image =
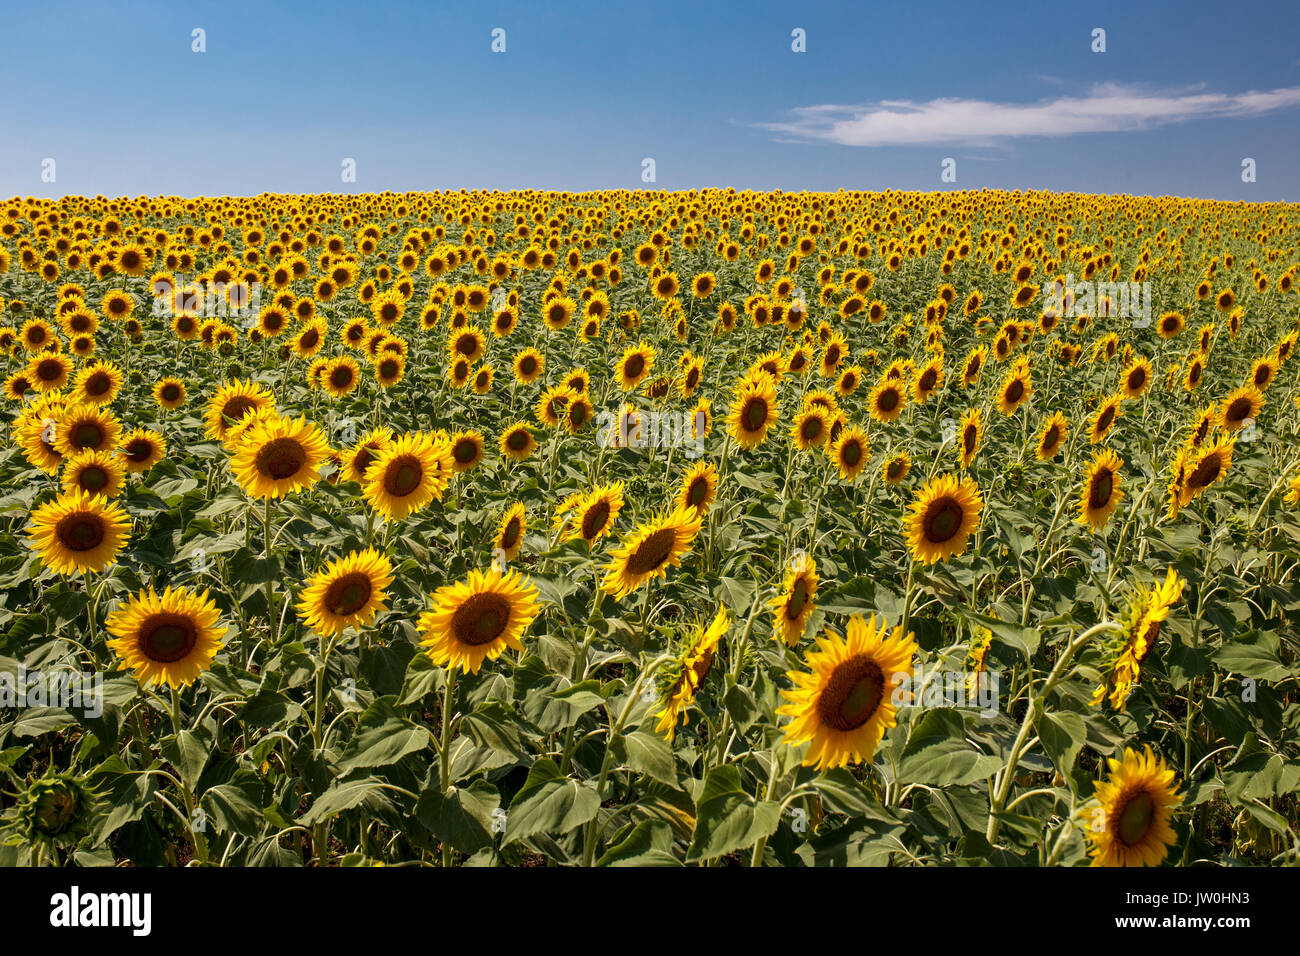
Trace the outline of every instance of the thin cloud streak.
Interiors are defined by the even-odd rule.
[[[826,104],[795,108],[791,121],[755,124],[765,130],[804,139],[865,147],[959,143],[990,146],[1000,140],[1029,137],[1058,137],[1082,134],[1134,131],[1204,119],[1259,116],[1300,106],[1300,86],[1235,94],[1208,92],[1200,88],[1158,92],[1111,84],[1093,87],[1086,96],[1068,96],[1027,104],[944,97],[928,101],[888,100],[857,106]]]

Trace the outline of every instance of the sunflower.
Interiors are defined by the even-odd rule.
[[[1169,339],[1175,338],[1183,332],[1186,326],[1186,320],[1181,314],[1175,311],[1162,314],[1157,323],[1157,332],[1162,338]]]
[[[565,523],[566,529],[562,537],[567,540],[581,538],[590,546],[612,531],[617,516],[624,504],[623,483],[619,482],[595,488],[572,505],[571,514]]]
[[[247,413],[275,408],[274,396],[262,386],[248,381],[237,380],[220,388],[209,401],[206,412],[206,435],[211,438],[224,439],[228,430],[243,419]]]
[[[845,426],[828,446],[828,453],[835,463],[841,479],[852,482],[865,470],[871,451],[865,431],[853,426]]]
[[[982,412],[978,409],[971,409],[962,416],[958,433],[958,452],[961,468],[968,468],[978,452],[981,445],[983,435]]]
[[[1223,402],[1219,425],[1226,430],[1233,431],[1241,429],[1246,422],[1257,417],[1264,403],[1263,395],[1251,385],[1245,385],[1231,392]]]
[[[578,392],[570,388],[571,398],[564,410],[562,423],[569,432],[575,434],[582,430],[595,416],[595,410],[589,398],[585,392]]]
[[[44,393],[62,389],[68,382],[72,368],[72,362],[63,355],[46,353],[32,359],[26,368],[26,372],[31,382],[39,392]]]
[[[718,473],[715,467],[709,462],[698,462],[684,474],[676,500],[676,507],[684,510],[690,508],[696,510],[700,515],[704,515],[716,497]]]
[[[815,559],[802,555],[786,574],[781,592],[768,603],[774,617],[774,637],[781,639],[790,647],[795,647],[803,637],[809,619],[815,609],[815,598],[819,583]]]
[[[607,572],[601,586],[602,590],[620,598],[630,593],[649,579],[666,576],[668,568],[680,565],[681,558],[690,549],[702,523],[702,518],[695,509],[677,508],[638,527],[633,533],[624,536],[621,546],[612,553],[611,559],[604,567]]]
[[[1053,413],[1046,421],[1040,434],[1036,451],[1037,458],[1042,461],[1049,461],[1055,458],[1059,452],[1069,432],[1069,420],[1058,411]]]
[[[796,416],[789,433],[799,449],[803,450],[822,445],[827,439],[830,428],[830,422],[827,410],[820,406],[810,406]]]
[[[450,445],[445,439],[435,439],[421,432],[403,435],[377,454],[367,471],[363,485],[364,498],[373,508],[389,519],[399,519],[423,508],[433,499],[440,499],[448,483],[452,468]]]
[[[119,448],[126,471],[133,473],[144,473],[166,455],[166,442],[161,434],[151,429],[137,428],[122,438]]]
[[[210,599],[208,590],[195,594],[184,588],[173,589],[168,587],[161,596],[152,589],[140,592],[107,617],[106,628],[113,637],[107,644],[121,660],[121,670],[132,669],[135,677],[142,686],[167,684],[174,688],[187,686],[210,668],[227,628],[216,626],[221,612]]]
[[[512,366],[515,379],[519,384],[527,385],[532,383],[538,379],[544,371],[545,363],[542,354],[535,349],[527,348],[516,354],[513,360]]]
[[[962,387],[968,387],[978,381],[988,351],[986,346],[979,346],[971,349],[962,365]]]
[[[515,501],[505,512],[500,522],[494,538],[493,550],[494,555],[499,554],[507,561],[512,561],[519,553],[527,526],[526,509],[522,502]]]
[[[655,676],[661,688],[661,708],[653,715],[658,718],[654,732],[664,735],[671,743],[680,717],[682,723],[689,723],[689,718],[686,712],[710,672],[719,643],[730,627],[731,621],[726,605],[721,605],[709,627],[696,626],[691,636],[669,664]]]
[[[118,505],[99,495],[90,495],[76,488],[38,507],[32,514],[27,530],[30,545],[40,553],[42,563],[57,573],[69,575],[76,571],[101,571],[114,562],[128,540],[130,528],[130,517]]]
[[[320,479],[320,468],[329,454],[329,446],[319,428],[302,417],[293,419],[269,416],[255,420],[242,435],[231,465],[235,478],[249,496],[260,499],[279,498],[310,486]]]
[[[1003,384],[998,396],[998,407],[1003,414],[1010,416],[1029,398],[1033,391],[1032,382],[1027,364],[1023,364],[1012,368]]]
[[[187,392],[183,383],[177,378],[167,377],[160,380],[154,385],[152,393],[155,401],[162,408],[166,410],[174,410],[185,403],[187,396]]]
[[[755,448],[763,442],[769,429],[779,418],[775,383],[771,377],[764,372],[739,382],[728,418],[728,424],[732,436],[740,447],[750,449]]]
[[[1163,583],[1153,588],[1140,586],[1131,601],[1121,621],[1123,630],[1105,651],[1106,661],[1104,668],[1106,679],[1097,689],[1090,702],[1095,706],[1108,699],[1114,710],[1125,711],[1125,703],[1140,676],[1141,666],[1155,645],[1163,622],[1168,616],[1171,608],[1181,597],[1186,582],[1170,567]]]
[[[1088,468],[1082,493],[1079,522],[1090,525],[1094,532],[1099,532],[1106,524],[1124,494],[1120,489],[1121,478],[1118,472],[1124,461],[1108,449],[1102,449],[1096,456]]]
[[[369,468],[380,452],[387,448],[393,442],[393,430],[387,427],[380,427],[370,431],[364,436],[349,450],[344,454],[341,468],[344,479],[348,481],[363,483]]]
[[[979,487],[973,480],[957,478],[946,474],[927,481],[910,505],[911,514],[906,519],[905,529],[909,548],[915,560],[929,564],[963,553],[971,535],[979,523],[984,503]]]
[[[516,461],[523,461],[530,457],[539,445],[533,436],[527,422],[519,421],[508,427],[502,433],[499,440],[499,448],[502,455]]]
[[[58,424],[55,432],[54,445],[62,455],[67,456],[83,451],[92,450],[111,451],[117,448],[121,434],[121,425],[115,416],[94,406],[81,404],[69,406]]]
[[[463,473],[471,470],[483,461],[485,454],[485,439],[481,432],[474,430],[463,430],[455,433],[450,440],[450,453],[452,470],[456,473]]]
[[[5,396],[14,401],[22,401],[28,393],[34,389],[33,377],[23,370],[12,374],[6,378],[4,388]]]
[[[360,375],[360,368],[356,361],[348,356],[342,356],[328,362],[321,376],[321,385],[328,394],[335,398],[343,397],[358,386]]]
[[[906,389],[900,380],[887,377],[878,382],[871,392],[868,399],[870,413],[872,417],[883,423],[892,422],[898,418],[907,402]]]
[[[121,370],[111,363],[96,362],[83,368],[76,376],[72,401],[89,405],[102,405],[111,403],[116,397],[121,387],[123,379]]]
[[[846,640],[827,628],[825,636],[817,639],[817,650],[805,654],[806,670],[787,672],[794,688],[781,693],[789,702],[775,712],[792,718],[784,732],[784,743],[794,746],[810,742],[802,764],[822,770],[836,769],[851,763],[870,762],[886,731],[897,724],[896,688],[913,676],[912,658],[918,648],[911,634],[904,635],[901,627],[895,627],[891,634],[883,617],[878,625],[874,613],[868,621],[856,614],[849,619]]]
[[[1122,414],[1121,398],[1117,396],[1112,396],[1100,404],[1091,421],[1089,431],[1089,437],[1090,443],[1097,443],[1103,440],[1114,423]]]
[[[1179,506],[1184,507],[1206,490],[1222,479],[1230,468],[1235,444],[1235,437],[1217,442],[1185,462],[1186,466],[1180,486],[1179,499]]]
[[[565,410],[573,396],[570,391],[562,386],[555,386],[545,390],[537,400],[534,410],[537,418],[543,425],[554,428],[561,424]]]
[[[887,483],[894,484],[902,484],[910,470],[911,465],[910,456],[905,452],[900,452],[887,459],[882,468],[882,476]]]
[[[1158,866],[1177,839],[1169,821],[1174,808],[1182,803],[1182,796],[1177,793],[1175,772],[1147,746],[1142,754],[1126,747],[1122,761],[1108,758],[1109,779],[1097,782],[1094,792],[1098,804],[1094,807],[1084,807],[1081,814],[1091,845],[1089,849],[1093,866]]]
[[[313,575],[301,593],[297,609],[306,626],[322,635],[329,636],[341,633],[350,626],[358,630],[372,621],[377,613],[385,608],[386,589],[394,579],[390,560],[374,549],[366,549],[332,560],[325,568]]]
[[[621,389],[626,392],[634,390],[649,373],[653,367],[657,351],[642,341],[636,346],[626,349],[617,364],[615,370]]]
[[[99,495],[107,499],[115,498],[121,493],[126,470],[120,457],[110,452],[93,450],[80,452],[66,457],[63,462],[62,486],[65,493],[80,490],[91,496]]]
[[[433,595],[434,608],[421,614],[418,625],[425,638],[421,642],[435,665],[461,669],[466,673],[478,673],[484,661],[497,659],[507,647],[522,651],[521,637],[539,613],[536,589],[515,571],[503,572],[493,565],[485,572],[472,570],[465,581],[442,587]]]

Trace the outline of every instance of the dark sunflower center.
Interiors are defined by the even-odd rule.
[[[522,451],[527,445],[528,441],[528,437],[527,433],[521,430],[517,430],[509,435],[507,439],[507,446],[514,451]]]
[[[186,616],[172,613],[161,613],[150,617],[140,626],[139,649],[143,655],[154,662],[169,663],[183,659],[191,652],[197,643],[198,633],[194,622]]]
[[[857,440],[851,440],[845,442],[840,451],[840,457],[842,462],[847,466],[854,466],[858,464],[862,457],[862,446]]]
[[[706,500],[709,490],[709,486],[707,480],[703,478],[695,478],[689,487],[686,498],[687,502],[693,506],[699,506]]]
[[[973,426],[968,426],[963,433],[963,447],[965,452],[969,454],[975,450],[977,435],[977,429]]]
[[[79,478],[79,484],[86,491],[95,492],[103,489],[109,484],[109,477],[103,469],[97,466],[90,466],[81,471]]]
[[[246,397],[233,398],[225,404],[222,410],[222,417],[232,422],[238,422],[242,419],[244,415],[255,407],[255,403]]]
[[[1089,506],[1094,509],[1103,507],[1109,502],[1113,490],[1114,480],[1111,472],[1104,470],[1094,476],[1091,486],[1089,498]]]
[[[1059,439],[1060,434],[1058,426],[1053,425],[1048,430],[1044,437],[1044,447],[1049,449],[1055,447]]]
[[[1146,380],[1146,374],[1144,370],[1139,368],[1130,373],[1129,380],[1130,389],[1136,390],[1142,387]]]
[[[306,451],[298,440],[288,437],[282,437],[273,440],[260,448],[256,454],[255,467],[263,475],[274,480],[282,480],[292,477],[302,470],[307,461]]]
[[[634,354],[628,358],[625,364],[625,372],[628,378],[635,378],[642,374],[646,360],[639,354]]]
[[[510,620],[510,605],[503,596],[493,593],[478,593],[468,599],[453,613],[452,630],[459,643],[475,646],[489,643],[497,639],[505,629]]]
[[[164,400],[170,402],[175,401],[179,399],[179,388],[174,385],[167,385],[162,389],[161,393]]]
[[[61,363],[54,360],[40,362],[37,367],[37,376],[44,381],[54,381],[60,378],[63,372],[63,367]]]
[[[520,361],[520,372],[524,375],[531,375],[536,371],[537,364],[535,359],[530,356]]]
[[[768,404],[764,399],[757,397],[752,397],[747,400],[741,417],[743,426],[746,431],[757,431],[766,423],[768,414]]]
[[[943,543],[953,538],[959,531],[963,523],[964,511],[958,502],[951,498],[941,498],[930,506],[924,528],[926,539],[933,543]]]
[[[56,526],[56,534],[60,542],[66,549],[78,552],[92,550],[103,541],[106,533],[106,527],[100,516],[87,512],[78,512],[64,516]]]
[[[107,374],[100,372],[96,372],[85,381],[84,390],[88,395],[101,396],[109,392],[112,386],[112,380]]]
[[[791,590],[786,606],[785,615],[791,621],[798,620],[808,602],[808,586],[805,579],[801,576],[795,580]]]
[[[1119,813],[1118,830],[1119,839],[1127,846],[1131,847],[1141,842],[1150,830],[1154,818],[1155,804],[1150,794],[1143,792],[1131,796]]]
[[[842,732],[852,731],[866,724],[878,709],[884,698],[885,681],[883,672],[875,661],[861,655],[837,664],[817,700],[818,717],[822,723]]]
[[[1222,470],[1222,465],[1218,454],[1210,454],[1200,462],[1187,479],[1188,485],[1193,488],[1205,487],[1217,480]]]
[[[93,422],[84,422],[75,426],[72,432],[73,444],[78,448],[96,448],[103,442],[104,434],[99,425]]]
[[[676,532],[671,528],[663,528],[650,533],[627,558],[627,570],[633,574],[640,575],[649,573],[658,569],[669,559],[676,541]]]
[[[388,465],[384,477],[384,487],[389,494],[398,497],[404,497],[414,492],[420,484],[424,473],[423,464],[413,455],[405,455],[397,458]]]
[[[823,433],[823,423],[818,417],[809,417],[802,423],[801,430],[801,436],[807,441],[814,441]]]
[[[1106,430],[1110,425],[1114,416],[1114,409],[1109,407],[1102,412],[1097,422],[1097,430],[1100,432]]]
[[[895,389],[891,388],[882,392],[879,396],[877,402],[879,408],[883,411],[888,412],[893,410],[898,405],[899,395]]]
[[[520,531],[520,520],[516,517],[511,519],[501,533],[500,542],[503,549],[507,550],[513,547],[519,539]]]
[[[332,371],[330,377],[331,384],[336,388],[342,388],[351,384],[353,376],[351,369],[345,366],[340,366]]]
[[[148,441],[144,439],[134,439],[128,443],[124,450],[126,458],[133,462],[142,462],[146,460],[151,456],[153,448],[152,444]]]
[[[473,461],[477,457],[478,451],[478,445],[472,441],[462,441],[457,443],[454,449],[453,454],[456,460],[463,465]]]
[[[581,533],[584,539],[590,540],[605,527],[611,510],[608,502],[602,499],[587,509],[583,516],[581,524]]]
[[[1231,403],[1225,416],[1226,419],[1231,422],[1240,422],[1245,420],[1250,414],[1252,405],[1248,398],[1238,398]]]
[[[937,377],[937,373],[932,369],[927,369],[922,375],[919,382],[920,388],[924,391],[929,391],[934,388]]]
[[[1018,402],[1022,397],[1024,393],[1024,385],[1018,378],[1009,384],[1006,391],[1006,400],[1010,403]]]
[[[351,572],[333,580],[326,591],[324,602],[329,611],[335,615],[344,617],[356,614],[365,607],[371,596],[373,589],[372,583],[366,574],[359,572]]]

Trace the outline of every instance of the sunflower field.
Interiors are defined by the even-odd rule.
[[[531,191],[7,200],[0,204],[0,344],[5,370],[0,446],[0,865],[429,866],[1272,865],[1300,863],[1300,579],[1300,396],[1294,354],[1300,322],[1300,206],[1030,192]]]

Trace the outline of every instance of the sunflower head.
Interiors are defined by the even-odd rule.
[[[420,616],[419,627],[424,636],[421,643],[437,666],[460,667],[464,673],[477,673],[485,660],[494,660],[508,648],[523,651],[521,637],[539,613],[536,589],[515,571],[502,572],[495,564],[486,571],[471,571],[465,581],[442,587],[433,595],[434,607]]]
[[[942,475],[928,481],[919,492],[910,507],[911,513],[906,520],[906,537],[914,559],[926,564],[947,560],[951,557],[962,553],[979,522],[984,502],[978,485],[971,479],[959,480],[951,475]]]
[[[221,613],[206,591],[195,593],[185,588],[169,588],[159,595],[152,588],[138,593],[109,615],[105,625],[111,636],[107,646],[120,658],[122,670],[131,669],[141,686],[168,684],[175,688],[185,687],[210,668],[226,629],[217,625]]]
[[[1082,808],[1081,817],[1088,835],[1093,866],[1156,866],[1162,862],[1176,838],[1170,823],[1172,812],[1183,801],[1177,790],[1174,771],[1147,746],[1142,754],[1126,747],[1122,760],[1108,759],[1109,777],[1096,785],[1094,805]]]

